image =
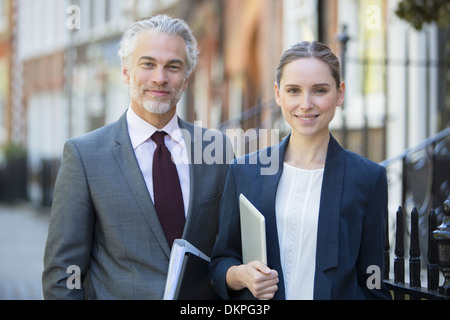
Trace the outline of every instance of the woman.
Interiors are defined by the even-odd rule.
[[[355,299],[390,298],[389,292],[378,277],[375,287],[371,281],[383,274],[383,235],[387,210],[387,182],[384,168],[360,156],[343,149],[329,132],[329,125],[334,116],[336,108],[344,102],[345,86],[340,77],[340,66],[337,58],[328,47],[317,42],[300,42],[289,49],[282,55],[277,71],[277,79],[275,85],[275,98],[282,111],[283,117],[293,130],[279,145],[264,150],[264,154],[279,154],[279,171],[272,175],[260,175],[266,162],[257,161],[262,154],[258,152],[245,156],[247,161],[235,161],[230,167],[221,204],[219,234],[212,254],[211,273],[217,291],[222,298],[297,299]],[[242,256],[238,198],[242,192],[265,217],[266,223],[267,252],[268,266],[258,261],[242,264]],[[372,275],[373,267],[381,272]]]

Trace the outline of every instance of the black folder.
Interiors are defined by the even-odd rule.
[[[187,241],[183,239],[176,239],[172,248],[170,259],[168,274],[164,296],[164,300],[216,300],[220,299],[214,289],[209,277],[209,270],[210,258],[204,254]]]
[[[187,252],[185,256],[180,274],[180,280],[175,293],[175,300],[218,300],[219,297],[215,291],[209,277],[209,261],[205,260],[197,255]]]

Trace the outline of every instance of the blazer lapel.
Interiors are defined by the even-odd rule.
[[[170,255],[170,249],[161,226],[156,212],[137,161],[131,143],[128,132],[126,118],[126,114],[124,114],[117,123],[117,133],[114,139],[117,144],[112,150],[114,154],[118,164],[129,187],[146,220],[163,250],[168,258]]]
[[[325,271],[338,265],[339,241],[339,228],[340,206],[344,177],[345,151],[330,134],[330,140],[328,148],[321,193],[317,239],[316,260],[315,290],[314,294],[315,298],[328,299],[331,297],[331,284],[328,279],[324,274]],[[267,241],[268,257],[271,257],[268,263],[270,267],[278,270],[282,270],[281,266],[277,228],[275,210],[276,192],[283,169],[284,155],[290,136],[287,136],[279,145],[272,148],[272,152],[279,152],[279,169],[276,174],[264,176],[261,192],[262,195],[260,203],[262,208],[269,208],[265,214],[267,230]],[[281,271],[279,285],[279,289],[276,294],[275,299],[284,299],[284,279]]]
[[[331,284],[323,272],[338,265],[339,241],[339,229],[341,198],[343,188],[345,159],[345,151],[330,134],[330,140],[328,148],[322,186],[319,215],[317,242],[315,288],[314,297],[321,299],[329,299],[331,294]]]
[[[266,234],[268,265],[270,268],[282,271],[278,236],[275,210],[276,196],[276,191],[283,171],[284,155],[290,138],[289,134],[280,144],[275,146],[270,149],[272,153],[279,153],[278,159],[279,163],[278,170],[275,174],[266,175],[263,177],[263,181],[261,189],[261,193],[260,208],[264,209],[264,213],[266,221]],[[275,295],[274,299],[285,299],[285,294],[284,281],[282,272],[279,272],[279,277],[278,290]]]

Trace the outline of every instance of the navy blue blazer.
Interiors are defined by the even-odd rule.
[[[387,216],[387,182],[385,168],[363,157],[342,148],[331,135],[327,153],[321,194],[317,240],[316,265],[314,284],[314,299],[390,299],[390,293],[383,283],[382,279],[384,263],[384,240],[385,220]],[[212,253],[210,271],[217,293],[224,299],[255,299],[248,288],[238,292],[227,289],[225,279],[228,268],[242,263],[242,257],[239,212],[239,196],[242,192],[265,217],[266,221],[267,254],[268,266],[277,271],[279,276],[278,290],[273,299],[285,299],[285,293],[278,238],[275,211],[276,192],[283,169],[284,155],[291,136],[287,136],[280,144],[235,160],[230,166],[219,211],[220,217],[218,238]],[[269,158],[278,162],[278,168],[274,174],[262,175],[260,170],[274,164],[267,162]],[[379,266],[379,282],[371,281],[375,275],[369,266]],[[372,287],[378,283],[382,287],[371,289],[367,287],[368,277]]]

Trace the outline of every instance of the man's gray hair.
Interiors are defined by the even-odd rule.
[[[138,36],[142,31],[153,30],[164,34],[181,36],[184,40],[186,44],[186,54],[187,58],[186,65],[186,77],[189,77],[196,67],[198,62],[198,57],[199,53],[196,40],[191,29],[184,20],[173,18],[166,15],[160,15],[134,23],[124,34],[119,49],[119,56],[121,60],[122,66],[126,66],[129,70],[132,65],[132,54],[135,48]]]

